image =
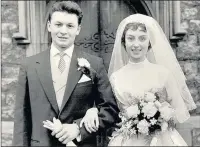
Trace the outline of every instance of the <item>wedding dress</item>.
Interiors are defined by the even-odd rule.
[[[146,59],[139,63],[134,63],[129,61],[128,64],[112,74],[110,77],[110,81],[115,95],[117,100],[118,105],[121,112],[124,112],[129,106],[134,105],[134,99],[142,96],[145,92],[152,91],[156,92],[159,91],[163,91],[163,99],[171,104],[175,110],[175,114],[177,119],[174,121],[182,122],[189,118],[189,113],[180,95],[176,86],[172,82],[173,80],[171,74],[168,69],[163,66],[151,63]],[[154,137],[154,146],[187,146],[186,142],[183,139],[179,133],[174,129],[169,129],[164,132],[160,132],[160,134],[155,137],[148,135],[137,135],[139,136],[133,135],[128,137],[122,132],[118,132],[117,130],[112,133],[112,136],[108,146],[149,146],[152,144],[152,140]],[[180,113],[187,114],[184,117]]]

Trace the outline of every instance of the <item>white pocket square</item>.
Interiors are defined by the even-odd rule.
[[[77,82],[80,83],[86,82],[92,80],[84,74],[83,74],[79,81]]]

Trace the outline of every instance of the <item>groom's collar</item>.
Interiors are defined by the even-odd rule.
[[[61,52],[56,48],[54,44],[52,42],[50,50],[50,55],[53,57]],[[66,49],[64,52],[65,53],[66,53],[71,59],[72,55],[74,48],[74,43],[73,45]]]

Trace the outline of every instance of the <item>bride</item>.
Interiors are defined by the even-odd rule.
[[[190,117],[189,110],[195,109],[196,106],[186,85],[185,81],[185,77],[170,45],[159,24],[151,17],[140,14],[134,14],[124,19],[120,24],[118,28],[111,60],[108,73],[109,78],[121,112],[121,117],[130,118],[134,115],[135,111],[134,106],[138,97],[144,98],[144,93],[149,91],[160,92],[162,97],[159,101],[164,105],[164,101],[169,103],[174,111],[174,115],[168,122],[167,128],[165,131],[161,131],[156,135],[152,135],[134,134],[127,136],[123,129],[119,129],[113,132],[112,138],[109,143],[109,146],[151,146],[149,145],[158,146],[186,146],[187,144],[176,130],[170,128],[170,122],[179,123],[183,123]]]
[[[117,30],[115,42],[110,64],[108,74],[120,111],[120,118],[131,119],[136,113],[135,107],[137,104],[137,98],[143,99],[145,93],[150,91],[155,93],[159,92],[161,93],[159,101],[161,105],[160,109],[167,103],[169,107],[173,110],[172,116],[165,127],[166,129],[152,135],[147,133],[148,135],[140,133],[133,133],[128,135],[122,125],[112,133],[112,136],[108,146],[187,146],[187,144],[173,126],[176,123],[183,123],[190,117],[189,110],[194,110],[196,106],[185,82],[186,79],[170,45],[163,31],[157,22],[151,17],[140,14],[135,14],[123,19]],[[94,132],[94,125],[92,115],[86,115],[82,122],[90,132]],[[140,130],[145,129],[144,124],[138,128],[139,132],[143,132]],[[150,114],[153,110],[149,109]],[[91,113],[90,109],[87,114]],[[169,111],[165,111],[166,113],[170,113]]]

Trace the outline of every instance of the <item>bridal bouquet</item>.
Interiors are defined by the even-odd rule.
[[[139,134],[148,135],[155,134],[156,132],[163,131],[167,130],[168,126],[169,128],[171,123],[173,116],[174,118],[174,110],[171,105],[167,102],[165,101],[161,102],[159,101],[160,97],[159,94],[151,92],[145,92],[143,98],[138,99],[138,101],[133,105],[132,105],[126,109],[126,112],[123,112],[119,115],[122,120],[121,124],[121,128],[117,130],[117,132],[126,133],[123,135],[127,136],[134,135],[132,134],[139,135]]]

